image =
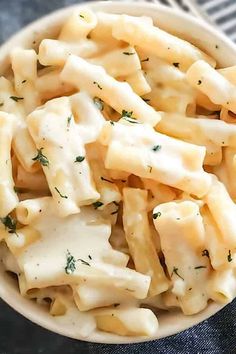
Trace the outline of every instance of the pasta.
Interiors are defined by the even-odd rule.
[[[112,335],[155,338],[159,329],[159,311],[181,311],[188,316],[204,310],[211,300],[224,305],[236,297],[236,181],[236,114],[235,67],[221,68],[213,58],[188,42],[156,26],[151,18],[98,12],[84,7],[72,11],[54,36],[43,38],[34,49],[16,47],[9,54],[9,70],[0,79],[0,262],[6,272],[15,273],[21,295],[41,306],[46,304],[49,314],[62,323],[74,323],[80,335],[86,337],[95,332],[100,336],[102,331],[108,337]]]
[[[205,153],[204,148],[182,142],[156,132],[148,125],[134,124],[128,119],[123,118],[121,123],[116,123],[113,125],[106,123],[101,135],[101,144],[108,145],[108,149],[105,162],[105,167],[109,169],[116,169],[128,172],[144,178],[150,178],[157,181],[183,190],[201,197],[202,195],[206,194],[210,186],[210,176],[203,171],[202,166]],[[176,169],[173,169],[173,164],[176,164]],[[174,155],[169,152],[175,151]],[[141,159],[137,158],[141,155]],[[174,160],[171,159],[175,156]]]

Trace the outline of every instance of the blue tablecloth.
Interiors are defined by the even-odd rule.
[[[0,354],[152,354],[156,353],[167,354],[199,354],[203,353],[210,354],[236,354],[236,301],[229,305],[219,313],[203,323],[177,335],[161,340],[143,344],[118,346],[116,345],[100,345],[72,340],[49,332],[33,324],[15,312],[0,300]],[[76,3],[76,1],[70,0],[0,0],[0,43],[7,39],[10,35],[31,21],[43,15],[60,7]]]

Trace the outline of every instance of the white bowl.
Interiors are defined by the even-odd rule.
[[[160,5],[147,3],[119,2],[105,1],[107,2],[93,2],[74,6],[57,11],[31,24],[22,30],[5,43],[0,49],[0,66],[1,70],[0,74],[3,75],[9,68],[9,51],[16,46],[23,46],[26,48],[31,48],[37,46],[41,39],[55,36],[58,32],[61,25],[67,16],[76,8],[89,7],[96,11],[102,11],[114,13],[124,13],[132,15],[144,15],[152,17],[154,21],[158,26],[167,31],[178,35],[196,45],[214,57],[221,66],[230,66],[236,64],[236,48],[233,43],[222,34],[203,22],[179,11],[168,8]],[[77,339],[101,343],[114,343],[112,344],[143,342],[149,340],[157,339],[172,335],[191,327],[208,318],[224,307],[224,306],[211,302],[205,310],[198,314],[193,316],[186,316],[179,312],[160,312],[158,317],[160,325],[158,336],[153,338],[123,337],[96,331],[86,337],[79,335],[73,323],[64,325],[60,320],[59,322],[44,309],[32,301],[24,298],[19,293],[17,283],[0,268],[0,297],[7,303],[17,311],[32,321],[47,329],[65,336]]]

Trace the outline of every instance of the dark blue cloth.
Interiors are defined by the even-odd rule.
[[[160,340],[142,344],[128,345],[116,346],[118,345],[100,345],[72,340],[52,333],[33,324],[11,309],[0,300],[0,354],[152,354],[156,353],[167,354],[199,354],[203,353],[210,354],[236,354],[236,301],[229,305],[219,313],[203,323],[177,335]],[[76,1],[70,0],[0,0],[0,43],[7,39],[10,35],[31,21],[43,15],[60,7],[76,3]]]

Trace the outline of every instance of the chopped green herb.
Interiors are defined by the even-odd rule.
[[[215,45],[215,48],[218,49],[220,47],[217,45]]]
[[[42,153],[43,148],[41,148],[37,150],[38,152],[37,156],[36,156],[33,158],[32,159],[33,161],[37,161],[43,166],[49,167],[47,166],[49,166],[49,162],[47,157]]]
[[[177,67],[178,69],[180,64],[178,62],[174,62],[176,63],[173,63],[173,66]]]
[[[79,18],[80,17],[84,19],[85,17],[83,15],[79,14]]]
[[[96,85],[97,85],[97,86],[101,91],[102,89],[102,87],[97,83],[99,82],[94,81],[93,84]]]
[[[94,97],[93,101],[94,101],[95,106],[101,111],[103,111],[104,107],[104,101],[97,97]]]
[[[124,117],[130,118],[134,118],[132,117],[133,111],[127,112],[129,111],[123,110],[122,111],[122,117],[121,115],[122,119]]]
[[[68,199],[68,196],[64,195],[63,196],[57,187],[54,187],[54,188],[60,196],[62,198]]]
[[[95,209],[97,209],[105,204],[99,201],[96,202],[94,202],[93,205]]]
[[[23,97],[11,96],[10,95],[10,99],[15,100],[13,101],[17,102],[24,99]]]
[[[111,121],[109,121],[111,125],[114,125],[116,123],[114,122],[110,120]]]
[[[141,62],[148,62],[149,61],[149,57],[148,57],[145,59],[141,60]]]
[[[0,219],[2,223],[5,227],[7,230],[8,228],[8,233],[12,234],[16,234],[18,236],[16,232],[17,220],[13,219],[10,215],[5,216],[7,217],[1,218]]]
[[[130,123],[132,123],[139,124],[139,123],[135,117],[132,117],[133,112],[132,111],[128,112],[129,111],[122,110],[122,113],[121,118],[124,119]]]
[[[91,255],[88,255],[88,257],[91,261],[92,259]]]
[[[149,169],[149,173],[151,173],[153,168],[152,166],[148,165],[147,166]]]
[[[134,52],[123,52],[123,54],[128,56],[137,54]]]
[[[76,163],[79,162],[79,163],[85,160],[85,156],[77,156],[74,162]]]
[[[233,259],[231,254],[231,250],[230,249],[227,257],[228,262],[231,262]]]
[[[205,266],[198,266],[193,268],[197,270],[198,269],[203,269],[208,267]]]
[[[109,183],[114,184],[114,182],[101,176],[100,179],[103,181],[105,181]]]
[[[82,259],[78,259],[78,261],[80,261],[83,265],[90,266],[90,264]]]
[[[180,218],[176,218],[176,220],[180,220]]]
[[[198,80],[198,81],[197,85],[201,85],[202,81],[203,80]]]
[[[66,274],[72,274],[76,269],[76,261],[74,257],[73,257],[69,251],[70,250],[67,250],[66,261],[66,265],[64,269],[65,269]]]
[[[161,212],[158,212],[153,214],[153,219],[157,219],[157,218],[161,217]]]
[[[157,145],[155,146],[151,149],[155,152],[160,151],[162,147],[161,145]]]
[[[70,126],[71,121],[72,119],[72,115],[70,115],[67,119],[67,131]]]
[[[1,102],[0,105],[1,108],[4,104],[4,102]]]
[[[209,251],[206,249],[202,251],[202,256],[205,256],[209,258]]]
[[[181,276],[180,275],[178,272],[178,268],[174,267],[173,268],[173,272],[172,270],[171,277],[172,277],[174,273],[176,275],[184,281],[184,278]]]
[[[26,78],[25,81],[24,79],[21,83],[23,84],[27,82]]]

